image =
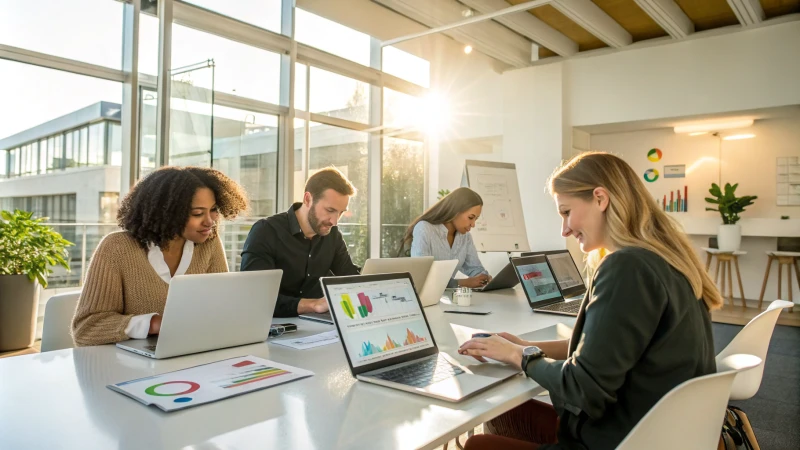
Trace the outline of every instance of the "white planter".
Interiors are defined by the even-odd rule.
[[[729,225],[721,224],[718,230],[718,247],[720,251],[736,251],[739,249],[741,242],[741,226],[738,224]]]

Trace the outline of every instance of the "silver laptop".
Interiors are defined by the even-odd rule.
[[[423,307],[431,306],[439,303],[445,290],[455,271],[459,260],[443,260],[441,261],[434,261],[431,266],[430,271],[420,292],[419,296]]]
[[[453,357],[439,351],[409,273],[392,273],[387,274],[338,277],[324,277],[320,280],[331,310],[352,374],[359,380],[413,393],[456,402],[483,391],[521,372],[507,365],[489,364],[460,365]]]
[[[282,270],[255,271],[175,276],[171,280],[159,335],[143,339],[132,339],[117,343],[117,347],[155,359],[160,359],[265,341],[268,336],[282,275]]]
[[[502,289],[512,288],[516,286],[519,282],[513,266],[509,260],[509,263],[500,271],[485,286],[473,289],[473,291],[486,292]]]
[[[423,257],[411,257],[391,258],[367,259],[361,271],[362,275],[393,273],[401,273],[406,272],[410,273],[415,286],[424,286],[434,260],[434,256],[427,256]]]

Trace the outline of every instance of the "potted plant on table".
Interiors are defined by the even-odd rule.
[[[33,344],[35,337],[39,292],[39,286],[47,287],[47,276],[52,273],[51,266],[59,265],[69,271],[67,247],[73,245],[50,227],[44,224],[45,218],[33,218],[33,213],[17,210],[13,212],[0,211],[0,351],[8,351],[29,347]]]
[[[740,219],[739,214],[745,211],[745,207],[752,205],[757,196],[750,196],[736,197],[735,193],[738,183],[733,185],[726,183],[724,187],[724,192],[715,182],[709,190],[709,192],[714,198],[705,197],[706,202],[717,205],[717,208],[706,207],[706,211],[718,211],[722,217],[723,223],[719,226],[718,235],[718,247],[720,251],[734,251],[738,250],[741,242],[741,226],[737,223]]]

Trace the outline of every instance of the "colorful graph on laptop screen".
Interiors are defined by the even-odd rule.
[[[560,297],[561,295],[552,273],[546,262],[538,263],[517,266],[517,270],[524,289],[529,298],[530,302],[535,302],[547,300]]]
[[[431,347],[433,344],[421,309],[413,288],[408,279],[388,280],[329,285],[328,290],[340,329],[341,336],[354,367],[356,367]]]

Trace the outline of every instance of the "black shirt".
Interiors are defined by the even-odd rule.
[[[319,281],[320,277],[330,275],[359,275],[359,268],[352,263],[346,244],[338,228],[334,226],[326,237],[317,235],[310,239],[305,237],[294,213],[302,204],[297,202],[287,211],[256,222],[250,231],[243,247],[241,265],[241,271],[281,269],[283,273],[274,317],[293,317],[298,315],[297,309],[300,298],[321,299],[323,295]]]
[[[716,372],[713,338],[709,311],[703,301],[696,299],[688,279],[658,255],[645,249],[628,247],[608,255],[598,268],[589,291],[583,301],[569,345],[569,358],[564,362],[541,357],[528,365],[527,374],[549,392],[560,418],[558,444],[542,448],[579,449],[615,449],[638,422],[665,394],[684,381]]]

